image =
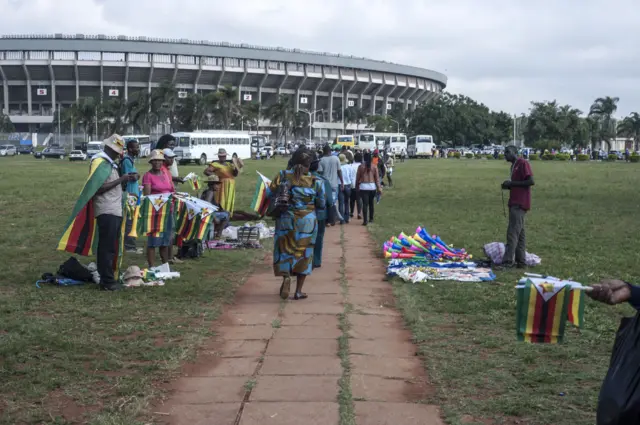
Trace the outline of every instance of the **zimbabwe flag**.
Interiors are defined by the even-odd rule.
[[[563,340],[571,289],[571,285],[565,285],[549,283],[534,284],[528,279],[525,284],[518,286],[517,293],[516,325],[518,340],[533,343],[559,343]]]
[[[142,200],[140,208],[140,217],[138,223],[138,234],[142,235],[158,237],[162,233],[170,229],[173,210],[170,192],[165,194],[149,195]]]
[[[581,327],[584,323],[584,315],[585,295],[583,290],[573,289],[570,291],[568,313],[568,321],[577,327]]]
[[[251,209],[257,213],[262,217],[266,214],[269,204],[270,200],[270,196],[269,185],[272,182],[264,176],[258,172],[258,178],[255,191],[253,200],[251,205]]]
[[[93,198],[100,187],[104,184],[114,168],[110,162],[103,158],[97,158],[91,161],[89,176],[84,186],[74,207],[63,234],[56,249],[84,256],[91,256],[95,247],[97,249],[97,240],[96,223],[94,212]]]

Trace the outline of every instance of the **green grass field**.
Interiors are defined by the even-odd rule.
[[[555,424],[590,425],[594,423],[598,391],[607,368],[614,336],[621,316],[634,312],[629,306],[611,307],[588,301],[585,312],[586,324],[580,331],[568,325],[564,345],[532,345],[515,342],[515,292],[513,287],[522,272],[499,273],[496,284],[452,283],[439,282],[415,285],[393,282],[398,303],[421,348],[430,377],[437,388],[437,399],[449,424]],[[606,277],[617,277],[639,283],[638,252],[640,245],[637,236],[640,225],[637,220],[639,172],[638,164],[610,163],[567,163],[532,161],[536,184],[533,190],[532,210],[527,217],[527,250],[540,256],[543,264],[535,271],[588,284]],[[485,243],[505,240],[507,221],[503,214],[500,183],[509,176],[509,166],[505,161],[452,160],[412,161],[397,166],[394,175],[397,187],[386,192],[376,212],[376,222],[370,229],[379,244],[401,231],[412,232],[420,224],[456,247],[465,247],[479,258]]]
[[[53,272],[69,256],[53,250],[87,173],[88,164],[18,157],[0,159],[0,272],[0,424],[61,424],[84,421],[93,425],[130,425],[136,416],[142,425],[149,402],[160,395],[158,383],[171,379],[182,362],[193,357],[199,344],[212,333],[211,323],[250,270],[247,265],[262,258],[264,252],[208,252],[203,259],[177,267],[183,278],[160,288],[143,288],[117,293],[101,293],[93,287],[35,289],[34,283],[43,272]],[[515,296],[513,287],[519,272],[500,273],[494,284],[444,283],[413,285],[393,282],[399,305],[421,348],[431,380],[437,389],[436,401],[450,424],[593,424],[598,390],[605,372],[619,317],[633,312],[628,306],[610,307],[588,302],[584,329],[568,328],[564,345],[527,345],[515,341]],[[637,260],[638,164],[532,162],[535,178],[532,212],[527,217],[528,250],[543,258],[539,272],[591,284],[603,277],[619,277],[638,283]],[[416,160],[397,165],[394,175],[396,187],[385,192],[370,230],[379,245],[390,236],[422,225],[448,242],[480,256],[484,243],[504,240],[506,229],[499,184],[508,177],[509,165],[503,161],[453,160]],[[272,176],[284,161],[248,161],[246,172],[239,178],[237,207],[248,209],[256,182],[254,169]],[[142,256],[128,256],[124,264],[145,264]],[[181,174],[202,170],[202,166],[181,167]]]
[[[54,272],[70,254],[55,251],[55,247],[88,172],[88,163],[71,163],[66,160],[41,160],[20,156],[0,160],[0,287],[0,424],[57,424],[76,423],[132,425],[132,419],[138,416],[159,393],[156,384],[170,379],[184,361],[193,357],[198,345],[212,333],[211,325],[224,303],[231,300],[234,290],[250,272],[250,264],[263,259],[264,251],[228,251],[206,252],[204,258],[175,267],[183,274],[180,280],[167,282],[166,287],[142,288],[115,293],[99,292],[94,285],[70,288],[46,287],[37,290],[35,283],[44,272]],[[256,166],[267,175],[274,175],[282,161],[248,161],[246,171],[238,180],[237,208],[248,210],[256,184]],[[122,264],[146,266],[145,256],[128,255]],[[203,166],[184,166],[179,169],[184,176],[190,171],[202,172]],[[149,169],[144,161],[138,167],[142,174]]]

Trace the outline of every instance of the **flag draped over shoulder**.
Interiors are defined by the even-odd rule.
[[[266,177],[257,171],[258,177],[256,187],[253,200],[250,208],[261,216],[264,216],[266,213],[269,205],[270,199],[270,192],[269,188],[271,180]]]
[[[106,181],[110,175],[113,169],[112,163],[103,158],[95,158],[91,163],[89,176],[74,207],[70,218],[67,224],[64,232],[58,244],[57,249],[84,256],[91,256],[95,247],[97,247],[96,220],[95,221],[93,198],[99,189]]]
[[[556,282],[534,283],[528,278],[524,284],[517,287],[517,303],[516,320],[517,336],[519,340],[532,343],[559,343],[563,340],[571,290],[571,286]]]

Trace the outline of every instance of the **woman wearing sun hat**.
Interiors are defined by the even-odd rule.
[[[143,192],[144,195],[151,195],[175,192],[171,174],[163,167],[165,159],[162,150],[153,150],[148,162],[151,164],[151,170],[146,173],[142,178]],[[147,236],[147,259],[150,268],[154,266],[155,260],[155,248],[159,248],[160,256],[162,260],[163,264],[169,262],[170,258],[170,250],[174,224],[171,218],[165,231],[156,236]]]
[[[215,175],[220,179],[220,189],[217,194],[217,200],[219,205],[226,211],[232,215],[234,211],[235,195],[235,177],[237,177],[239,173],[238,167],[231,161],[227,161],[227,151],[223,148],[218,149],[218,160],[211,162],[204,172],[206,176]]]

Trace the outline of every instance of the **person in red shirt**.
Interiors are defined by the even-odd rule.
[[[510,191],[508,206],[509,206],[509,222],[507,232],[507,239],[504,256],[502,262],[503,267],[511,267],[515,264],[520,268],[525,267],[526,248],[525,225],[525,220],[526,212],[530,210],[531,204],[531,188],[534,184],[533,175],[529,162],[523,158],[518,158],[517,153],[517,148],[514,146],[508,146],[505,151],[505,160],[511,163],[511,178],[502,183],[502,189]]]

